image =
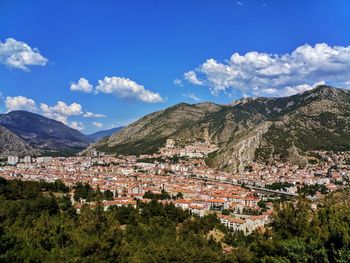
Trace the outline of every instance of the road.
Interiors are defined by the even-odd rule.
[[[298,194],[281,191],[274,190],[266,188],[252,186],[246,185],[245,187],[259,191],[271,193],[281,195],[289,196],[293,197],[297,197],[298,195]],[[237,186],[241,186],[241,185],[236,183],[214,179],[204,178],[194,177],[186,176],[182,176],[190,179],[206,181],[207,182],[212,182],[228,184]]]

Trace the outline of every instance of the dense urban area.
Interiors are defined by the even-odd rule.
[[[86,156],[62,157],[26,157],[9,156],[0,168],[0,174],[3,179],[1,189],[3,210],[8,201],[21,199],[21,195],[28,195],[24,181],[38,191],[34,195],[42,195],[50,200],[35,211],[40,213],[52,205],[54,210],[65,210],[73,218],[85,221],[88,225],[83,227],[102,227],[96,225],[100,219],[88,223],[89,217],[103,216],[95,213],[100,211],[108,222],[110,213],[117,217],[116,222],[109,231],[131,231],[126,225],[133,224],[139,219],[135,213],[141,214],[142,220],[148,220],[146,224],[154,224],[168,227],[169,219],[174,224],[177,232],[181,222],[181,231],[203,231],[198,249],[203,245],[211,248],[202,252],[202,256],[192,261],[211,262],[231,259],[235,262],[242,262],[239,257],[255,257],[258,253],[246,247],[260,235],[266,238],[287,219],[291,225],[280,231],[288,232],[288,227],[303,227],[296,224],[307,224],[311,222],[299,222],[297,218],[317,213],[332,191],[338,195],[345,191],[349,183],[350,169],[350,153],[316,152],[310,153],[310,164],[304,167],[282,163],[269,164],[253,163],[241,172],[235,174],[211,169],[206,164],[206,157],[217,148],[207,142],[198,142],[180,147],[175,140],[168,139],[165,146],[157,154],[134,156],[108,155],[93,150]],[[126,262],[160,262],[161,255],[151,256],[151,248],[146,245],[148,258],[144,258],[129,251],[121,257]],[[319,257],[349,259],[349,251],[325,251]],[[47,211],[30,224],[43,224],[50,229],[56,223],[47,221],[53,211]],[[31,252],[32,262],[48,253],[52,256],[52,245],[39,244],[46,252]],[[0,260],[21,261],[21,256],[7,252]],[[22,207],[17,211],[6,211],[2,219],[13,216],[11,213],[28,213],[29,207]],[[146,231],[150,236],[162,230],[151,229],[156,225],[149,225]],[[295,239],[290,249],[297,249],[302,239]],[[20,189],[24,193],[5,190],[8,186]],[[23,244],[23,253],[30,253],[26,249],[33,245]],[[94,253],[94,247],[91,245],[85,253]],[[68,260],[67,255],[60,254],[62,261]],[[56,225],[52,231],[60,231],[61,226]],[[163,262],[171,261],[171,252]],[[288,254],[286,259],[297,262]],[[43,243],[51,242],[48,236]],[[302,215],[298,209],[306,209]],[[65,236],[60,236],[64,240],[54,242],[65,242]],[[4,246],[10,242],[16,242],[10,238]],[[231,253],[238,249],[241,253]],[[347,255],[339,255],[335,253],[344,253]],[[10,193],[9,200],[5,197]]]

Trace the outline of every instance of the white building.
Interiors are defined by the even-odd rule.
[[[31,163],[31,161],[32,161],[30,156],[26,156],[23,158],[23,162],[26,163]]]
[[[175,141],[172,139],[167,139],[166,142],[166,146],[164,146],[168,149],[173,149],[175,146]]]
[[[52,161],[52,157],[44,156],[40,157],[37,157],[36,162],[39,163],[48,163]]]
[[[7,161],[9,165],[16,165],[17,164],[19,160],[18,156],[8,156],[8,161]]]

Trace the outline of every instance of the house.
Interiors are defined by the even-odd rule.
[[[194,214],[200,216],[198,217],[202,217],[204,216],[206,211],[207,211],[207,208],[203,205],[198,205],[192,204],[188,206],[188,208],[191,214]]]
[[[228,202],[227,202],[223,199],[212,199],[207,201],[209,204],[210,209],[216,211],[220,211],[224,209],[227,209],[228,207]]]
[[[132,206],[135,208],[136,208],[137,203],[134,199],[130,198],[116,198],[115,200],[109,201],[104,201],[103,204],[105,212],[109,207],[114,206],[118,206],[118,207],[131,205]]]
[[[245,197],[243,201],[244,201],[244,205],[247,207],[253,207],[257,206],[257,204],[258,200],[260,199],[254,196],[248,196],[246,197]]]
[[[175,199],[175,203],[174,201],[176,207],[179,207],[185,210],[186,208],[187,210],[190,204],[191,204],[191,200],[187,199],[177,199],[176,201]]]

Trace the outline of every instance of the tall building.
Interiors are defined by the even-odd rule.
[[[19,157],[17,156],[8,156],[8,161],[7,161],[9,165],[16,165],[18,163],[19,159]]]
[[[23,158],[23,162],[26,163],[31,163],[31,157],[30,156],[26,156]]]

